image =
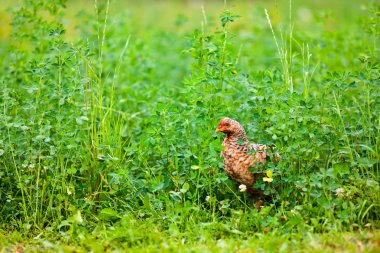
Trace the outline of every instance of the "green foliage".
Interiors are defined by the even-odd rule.
[[[259,46],[270,53],[271,64],[258,67],[250,56],[252,48],[239,33],[239,16],[228,10],[223,11],[217,23],[208,20],[205,13],[202,26],[191,32],[152,29],[140,35],[123,12],[109,16],[110,2],[96,3],[96,16],[83,12],[79,15],[78,38],[70,43],[63,20],[66,1],[47,0],[43,1],[24,1],[23,7],[14,10],[12,24],[13,31],[0,73],[0,134],[0,228],[4,231],[18,231],[23,235],[49,237],[53,240],[85,246],[87,250],[103,249],[104,244],[119,243],[123,249],[149,247],[154,244],[166,249],[182,242],[191,245],[218,240],[218,244],[236,238],[253,244],[267,233],[283,236],[287,241],[294,234],[363,230],[379,227],[380,202],[379,127],[379,47],[372,42],[379,40],[378,25],[378,7],[371,7],[371,12],[349,31],[319,31],[309,34],[294,30],[291,23],[287,34],[281,30],[282,42],[278,45],[272,39],[281,24],[252,25],[248,27],[266,42]],[[252,141],[277,146],[282,157],[280,163],[269,162],[265,167],[266,175],[255,186],[273,197],[258,211],[247,193],[239,192],[238,186],[225,175],[220,155],[222,136],[214,133],[218,120],[227,115],[242,123]],[[340,59],[348,68],[333,67]]]

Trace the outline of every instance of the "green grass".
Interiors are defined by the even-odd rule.
[[[380,238],[379,139],[380,133],[379,100],[379,4],[360,1],[297,1],[275,2],[217,1],[204,4],[179,1],[130,3],[101,1],[45,1],[7,2],[11,8],[0,12],[11,25],[1,27],[0,72],[0,246],[3,251],[97,251],[251,252],[378,252]],[[260,211],[255,209],[253,200],[224,174],[220,154],[223,136],[214,133],[218,121],[227,115],[243,124],[251,141],[277,145],[283,158],[277,165],[269,163],[266,168],[273,171],[273,181],[269,186],[259,183],[271,197]]]
[[[105,233],[97,234],[96,239],[94,235],[90,236],[84,236],[79,243],[73,244],[69,244],[60,240],[50,238],[46,239],[35,238],[26,240],[18,234],[13,234],[11,239],[7,236],[0,236],[2,240],[1,245],[4,252],[13,252],[19,250],[30,252],[55,252],[59,251],[66,252],[102,252],[121,251],[144,252],[257,252],[356,252],[378,252],[380,236],[378,232],[374,233],[369,232],[355,233],[311,234],[312,233],[298,234],[286,234],[280,235],[257,233],[248,234],[243,237],[226,231],[224,236],[216,240],[205,238],[195,242],[180,238],[175,235],[156,231],[154,227],[149,227],[150,233],[147,235],[146,231],[141,231],[142,228],[134,226],[134,229],[122,228],[114,230],[104,239]]]

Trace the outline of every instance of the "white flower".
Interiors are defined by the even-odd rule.
[[[78,210],[76,215],[73,217],[75,217],[75,221],[79,223],[82,223],[83,221],[83,219],[81,215],[81,212]]]
[[[292,209],[291,212],[293,216],[299,215],[298,214],[298,212],[294,209]]]
[[[29,127],[28,127],[24,125],[20,127],[23,131],[25,131],[29,130]]]
[[[206,196],[205,200],[207,201],[205,202],[209,202],[210,200],[210,196]]]
[[[344,197],[345,190],[342,188],[337,188],[335,191],[335,195],[340,198],[343,197]]]
[[[247,186],[245,184],[241,184],[240,186],[239,184],[239,188],[240,192],[245,192],[247,190]]]
[[[226,248],[227,246],[227,245],[226,241],[225,241],[221,239],[220,238],[217,242],[217,245],[221,248]]]

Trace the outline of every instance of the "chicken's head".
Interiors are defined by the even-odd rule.
[[[233,134],[242,130],[242,128],[238,122],[229,118],[223,118],[219,123],[217,129],[216,128],[215,132],[222,132],[228,135],[233,135]]]

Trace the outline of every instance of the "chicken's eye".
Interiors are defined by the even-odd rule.
[[[223,124],[227,127],[229,127],[231,125],[228,123]]]

